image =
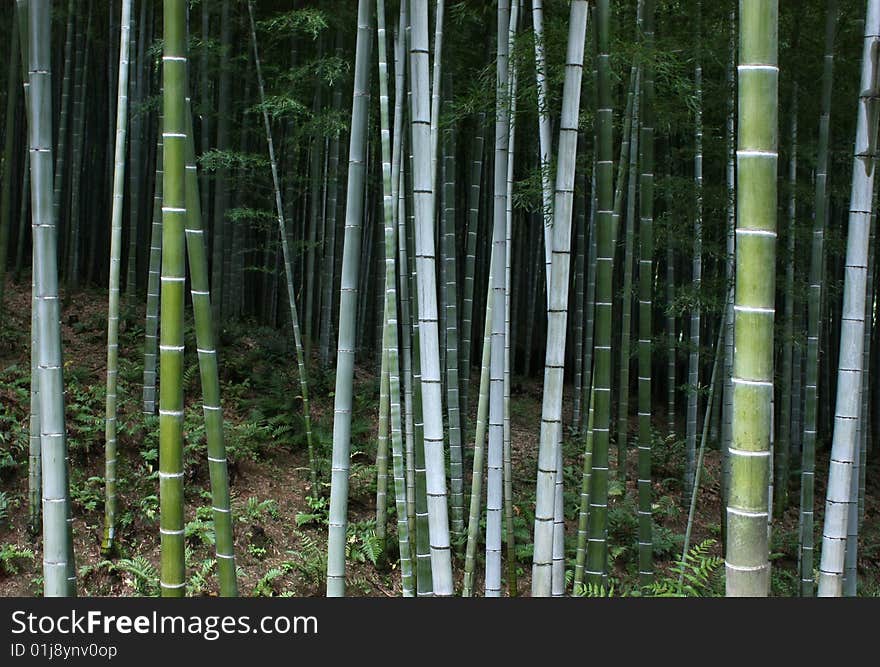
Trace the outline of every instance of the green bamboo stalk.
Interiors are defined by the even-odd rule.
[[[775,496],[773,506],[775,518],[781,518],[788,504],[789,466],[791,451],[793,356],[794,338],[793,320],[795,295],[794,291],[795,265],[797,200],[796,196],[797,176],[797,140],[798,86],[795,80],[792,87],[788,187],[787,234],[787,248],[785,286],[785,299],[783,315],[783,339],[782,372],[780,394],[779,435],[775,447],[774,474],[775,478],[774,487]]]
[[[184,405],[183,376],[184,337],[185,227],[187,217],[185,172],[186,124],[187,3],[183,0],[164,0],[163,57],[163,213],[161,258],[159,427],[160,431],[160,517],[161,563],[160,582],[162,597],[183,597],[185,593],[185,553],[183,477],[183,413]]]
[[[642,88],[640,154],[641,172],[640,178],[639,263],[639,335],[638,358],[638,462],[639,578],[642,585],[650,584],[653,578],[653,526],[652,519],[653,493],[651,480],[652,454],[652,403],[651,399],[652,377],[653,252],[654,180],[654,76],[653,63],[649,60],[644,64]],[[654,0],[644,0],[642,34],[646,48],[650,51],[654,46]]]
[[[701,49],[702,35],[702,2],[698,0],[696,7],[695,55],[695,125],[694,185],[695,203],[694,210],[692,272],[693,305],[690,316],[688,375],[687,427],[686,440],[686,460],[683,498],[689,497],[695,473],[695,460],[700,387],[700,352],[702,257],[702,236],[703,182],[702,169],[703,155],[702,84]]]
[[[104,535],[101,547],[102,554],[109,557],[116,553],[117,493],[117,396],[119,305],[119,283],[122,237],[122,210],[124,191],[126,141],[128,119],[129,35],[131,24],[131,0],[124,0],[122,4],[122,15],[120,25],[120,42],[117,97],[116,140],[114,156],[114,172],[112,206],[110,262],[109,271],[109,297],[107,323],[107,364],[105,438],[105,518]]]
[[[230,196],[228,185],[229,169],[221,164],[215,177],[214,203],[212,213],[212,279],[211,279],[213,318],[215,326],[219,326],[222,318],[223,286],[223,260],[227,241],[224,232],[226,213],[229,206]],[[231,78],[230,55],[232,45],[230,13],[230,0],[223,0],[221,11],[221,33],[220,74],[218,92],[217,149],[221,151],[228,150],[230,142],[231,108]]]
[[[593,446],[593,432],[595,400],[596,394],[592,386],[589,395],[590,401],[586,428],[584,432],[584,449],[577,533],[576,560],[573,581],[573,590],[577,593],[583,586],[588,543],[590,499],[592,470]]]
[[[773,393],[773,330],[775,291],[775,275],[761,268],[775,265],[776,219],[778,44],[778,9],[776,0],[760,2],[741,0],[740,9],[738,84],[737,221],[732,443],[730,449],[730,496],[727,504],[728,536],[726,559],[726,590],[728,596],[766,596],[769,590],[770,572],[768,542],[768,478],[770,464],[771,404]]]
[[[726,192],[726,212],[725,311],[726,315],[725,338],[725,357],[723,399],[721,498],[722,505],[726,508],[729,486],[729,449],[732,442],[733,347],[734,321],[735,243],[736,213],[736,148],[735,129],[736,81],[735,72],[737,47],[736,12],[735,8],[731,6],[728,24],[729,39],[727,73],[726,78],[727,92],[726,127],[725,134],[726,166],[725,184]],[[727,516],[725,508],[721,513],[722,540],[726,545],[726,532]]]
[[[234,551],[234,540],[229,488],[228,464],[225,449],[219,377],[219,366],[214,338],[215,332],[212,314],[207,255],[207,245],[204,238],[192,123],[191,102],[187,97],[186,116],[187,141],[186,150],[186,203],[187,213],[185,234],[187,253],[191,274],[191,294],[200,371],[206,432],[206,442],[215,534],[215,548],[220,594],[225,597],[238,597]]]
[[[69,102],[72,77],[71,72],[73,67],[74,9],[74,0],[68,0],[67,7],[67,20],[65,33],[64,56],[64,74],[62,79],[57,146],[55,158],[53,196],[53,214],[57,224],[62,221],[61,206],[62,193],[65,175],[65,161],[67,149],[69,148],[67,138],[68,132]]]
[[[443,220],[444,237],[443,241],[445,273],[446,353],[446,382],[450,467],[450,508],[451,530],[453,540],[459,543],[464,534],[464,491],[461,405],[460,397],[457,286],[455,199],[456,195],[455,180],[455,148],[452,127],[443,129],[444,141],[443,157],[445,174]],[[451,98],[451,89],[447,93]]]
[[[463,431],[467,429],[467,417],[469,413],[469,391],[471,370],[472,324],[474,307],[473,303],[476,267],[477,236],[479,224],[480,189],[483,169],[484,133],[485,113],[478,115],[476,134],[471,143],[473,154],[470,171],[470,180],[467,197],[468,214],[467,221],[467,238],[461,316],[462,333],[460,349],[461,373],[460,383],[461,389],[461,410]]]
[[[68,223],[67,268],[67,282],[71,289],[78,289],[79,279],[79,259],[82,207],[81,201],[83,190],[81,186],[84,168],[86,111],[89,79],[88,75],[91,50],[89,46],[89,35],[91,34],[92,6],[91,0],[87,7],[87,18],[85,31],[78,34],[77,65],[77,82],[74,87],[73,131],[72,135],[73,145],[72,149],[70,217]]]
[[[3,313],[3,307],[10,233],[12,222],[12,186],[13,182],[12,165],[16,145],[15,126],[15,111],[17,106],[21,72],[19,30],[14,16],[11,28],[10,51],[7,84],[3,160],[4,167],[0,187],[0,317]],[[24,209],[24,201],[20,206]]]
[[[594,447],[592,464],[589,533],[589,541],[587,557],[587,582],[602,587],[607,568],[607,541],[608,457],[610,414],[612,279],[614,245],[613,212],[613,162],[612,149],[613,111],[611,107],[610,53],[610,0],[597,0],[597,32],[598,44],[597,129],[598,139],[597,180],[597,269],[595,343],[595,382]]]
[[[625,484],[628,432],[629,428],[630,350],[631,329],[633,266],[636,197],[638,180],[639,136],[640,121],[639,117],[640,107],[641,68],[637,68],[633,88],[633,98],[631,122],[631,136],[629,148],[628,183],[624,255],[622,268],[623,276],[623,292],[622,297],[618,413],[617,442],[617,479]]]
[[[491,313],[492,303],[491,294],[487,294],[486,322],[484,328],[479,395],[474,446],[471,493],[470,497],[462,597],[470,597],[473,593],[473,585],[476,551],[481,513],[480,509],[484,469],[484,462],[489,404],[489,383],[490,379],[489,362],[491,351]],[[492,267],[490,262],[490,286],[491,282]]]
[[[160,115],[156,154],[156,171],[153,214],[152,218],[148,276],[145,330],[143,386],[143,411],[145,415],[154,415],[156,411],[156,370],[158,350],[159,311],[161,256],[163,183],[164,177],[163,161],[164,147],[162,132],[164,122]]]
[[[815,446],[817,427],[819,364],[819,349],[822,321],[822,285],[824,250],[824,234],[829,210],[827,184],[830,135],[830,116],[833,82],[834,43],[838,17],[838,0],[828,0],[826,12],[825,41],[815,183],[814,216],[810,257],[807,338],[804,392],[804,422],[802,447],[799,558],[799,568],[802,596],[814,596],[814,512]]]
[[[140,206],[141,169],[142,157],[141,153],[142,135],[142,114],[138,107],[142,98],[143,88],[139,74],[139,69],[135,66],[132,78],[130,76],[126,93],[130,97],[133,112],[130,116],[129,141],[130,145],[129,188],[129,221],[126,291],[126,296],[129,306],[133,301],[137,285],[138,223]],[[130,51],[136,62],[142,62],[143,47],[142,40],[138,38],[135,28],[137,23],[132,12],[130,24]],[[143,34],[143,25],[139,26]]]

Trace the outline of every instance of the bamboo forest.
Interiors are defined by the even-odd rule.
[[[1,0],[0,10],[0,595],[24,597],[804,597],[880,597],[880,439],[880,315],[880,240],[875,240],[880,82],[880,0]]]

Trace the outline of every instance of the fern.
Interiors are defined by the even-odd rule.
[[[4,523],[8,518],[9,498],[7,493],[0,491],[0,523]]]
[[[159,574],[154,565],[143,556],[137,556],[133,558],[124,558],[114,563],[110,561],[105,561],[101,564],[107,565],[110,572],[122,572],[131,576],[129,581],[138,596],[155,597],[159,592]]]
[[[204,594],[208,584],[210,575],[216,564],[215,558],[207,558],[201,562],[200,566],[196,569],[187,585],[187,596],[196,596]]]
[[[709,553],[710,549],[716,544],[716,540],[709,538],[689,549],[684,563],[680,562],[673,567],[670,575],[654,582],[645,589],[645,594],[656,597],[703,597],[711,595],[711,579],[724,562],[722,558]]]
[[[327,554],[326,549],[319,547],[313,538],[306,534],[300,534],[300,549],[287,551],[295,558],[293,565],[299,572],[305,581],[317,587],[323,586],[326,580]]]
[[[614,585],[612,582],[607,589],[604,585],[598,585],[591,582],[585,582],[587,583],[578,584],[573,591],[573,596],[578,597],[613,597],[614,593]]]
[[[33,550],[13,544],[4,544],[0,549],[0,572],[9,575],[19,573],[20,561],[25,560],[33,561],[35,557]]]

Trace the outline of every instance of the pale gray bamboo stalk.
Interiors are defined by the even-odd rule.
[[[554,210],[551,283],[545,365],[541,431],[538,456],[538,470],[536,486],[535,541],[533,564],[532,597],[547,596],[552,592],[553,521],[561,442],[561,419],[567,316],[572,214],[581,84],[588,9],[587,0],[575,0],[571,5],[559,145]]]
[[[402,447],[400,411],[400,374],[398,360],[397,327],[396,254],[395,236],[396,232],[396,189],[393,184],[392,166],[391,133],[389,114],[387,56],[384,0],[376,0],[377,20],[380,120],[383,185],[384,261],[385,273],[382,375],[380,394],[380,406],[387,404],[387,415],[380,409],[379,436],[383,437],[383,419],[385,430],[385,449],[387,453],[387,431],[390,423],[400,562],[404,597],[413,597],[413,578],[408,519],[406,511],[406,488]],[[386,500],[384,494],[380,497],[381,486],[377,484],[377,536],[381,525],[384,530],[384,512]]]
[[[450,596],[453,591],[444,452],[442,389],[440,366],[435,245],[434,240],[434,173],[432,169],[431,128],[428,61],[429,57],[427,1],[415,1],[411,8],[412,28],[410,50],[412,90],[413,180],[415,223],[416,272],[418,285],[419,348],[421,375],[422,405],[427,494],[433,592],[437,596]]]
[[[511,276],[513,243],[513,192],[516,127],[517,79],[517,68],[515,60],[509,63],[509,119],[505,232],[506,253],[505,280],[504,398],[502,465],[502,499],[507,547],[508,583],[509,595],[514,598],[517,594],[515,544],[513,529],[513,491],[512,478],[510,410],[512,334],[511,330],[512,302],[511,298],[512,280]],[[513,53],[521,0],[517,0],[511,4],[509,21],[508,42],[508,55]]]
[[[60,302],[58,288],[57,231],[52,207],[53,193],[51,46],[51,19],[49,3],[18,3],[19,12],[27,16],[29,97],[28,104],[28,141],[32,179],[31,196],[36,322],[39,332],[37,339],[37,366],[42,474],[43,551],[43,590],[46,597],[75,595],[75,576],[68,474],[68,456],[66,439]]]
[[[441,96],[440,91],[442,72],[442,55],[445,0],[436,0],[435,5],[434,38],[433,51],[434,55],[432,64],[431,89],[430,128],[431,152],[431,169],[435,183],[438,171],[439,119],[441,108]],[[434,192],[435,202],[435,211],[437,208],[437,202],[436,192]]]
[[[369,94],[370,28],[371,18],[368,0],[358,0],[358,24],[355,60],[355,73],[349,155],[349,165],[343,250],[337,361],[334,406],[334,416],[328,549],[327,596],[340,597],[345,595],[345,550],[347,526],[348,480],[350,461],[351,419],[356,328],[355,318],[357,303],[365,169],[366,130]]]
[[[551,171],[552,161],[552,144],[550,111],[547,99],[548,95],[544,33],[543,28],[543,9],[542,0],[532,0],[532,11],[535,51],[535,65],[538,107],[539,143],[541,170],[542,200],[542,215],[544,228],[545,270],[546,291],[549,295],[552,252],[553,196],[553,187]]]
[[[822,597],[839,597],[843,591],[844,556],[852,495],[853,470],[858,456],[857,432],[860,416],[860,393],[863,380],[862,376],[869,235],[872,207],[878,122],[874,97],[880,69],[877,42],[880,38],[880,0],[868,0],[865,21],[861,77],[848,229],[838,368],[837,391],[820,565],[818,595]]]
[[[491,264],[497,268],[492,277],[492,305],[489,401],[489,435],[487,459],[487,497],[485,597],[499,597],[501,588],[501,531],[504,410],[504,362],[506,302],[506,264],[507,260],[506,227],[509,114],[509,37],[510,3],[506,0],[499,0],[497,7],[497,44],[496,77],[494,195]]]

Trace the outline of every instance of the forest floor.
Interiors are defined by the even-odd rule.
[[[285,331],[244,323],[225,325],[220,336],[221,377],[240,596],[324,595],[329,486],[322,481],[320,493],[311,488],[296,365]],[[137,304],[121,325],[119,359],[119,557],[106,560],[99,551],[103,533],[104,411],[106,352],[106,293],[92,289],[64,297],[62,324],[75,548],[79,596],[124,596],[157,594],[159,561],[157,420],[142,414],[143,304]],[[0,333],[0,596],[30,596],[42,593],[41,540],[28,531],[28,451],[30,289],[23,283],[9,286]],[[377,567],[375,528],[375,463],[378,399],[375,363],[356,368],[347,549],[347,594],[355,596],[396,596],[400,594],[393,501],[389,510],[388,565]],[[185,435],[186,523],[189,595],[216,595],[213,531],[197,360],[191,323],[187,330]],[[536,459],[541,407],[540,379],[515,378],[512,386],[511,421],[517,584],[520,595],[529,595]],[[684,441],[656,436],[653,447],[654,549],[658,583],[653,594],[664,594],[678,578],[673,569],[681,556],[689,504],[682,499]],[[705,457],[691,542],[694,595],[723,595],[721,551],[720,452],[712,442]],[[637,595],[636,452],[631,434],[625,484],[612,480],[609,491],[609,557],[614,595]],[[859,540],[860,595],[880,595],[880,456],[869,457],[864,521]],[[781,519],[773,522],[771,595],[788,596],[797,592],[798,496],[795,491]],[[320,480],[329,480],[333,411],[333,374],[313,370],[310,375],[312,419]],[[565,443],[566,574],[573,571],[583,447],[582,438],[567,432]],[[818,567],[828,454],[824,447],[816,454],[816,563]],[[483,543],[479,544],[475,590],[481,592]],[[465,467],[469,479],[472,430],[469,426]],[[463,557],[453,562],[460,591]],[[611,446],[611,472],[617,471],[615,448]],[[564,419],[571,424],[571,404],[565,405]],[[504,562],[505,591],[510,589]]]

